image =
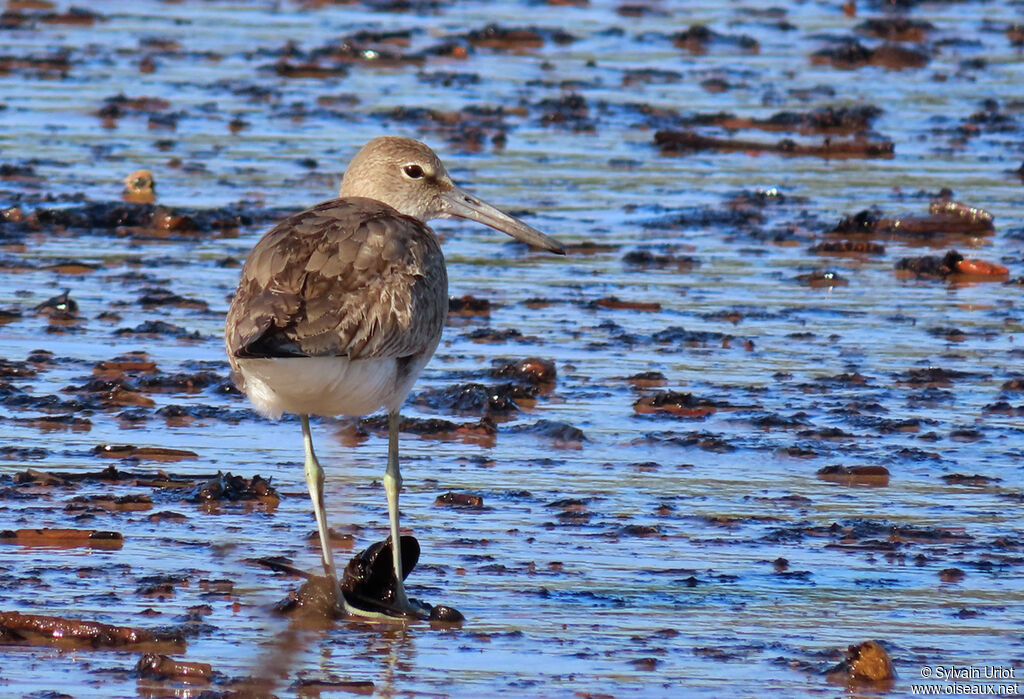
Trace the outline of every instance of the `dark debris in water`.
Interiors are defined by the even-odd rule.
[[[582,430],[565,422],[542,419],[528,425],[517,425],[508,430],[513,433],[521,433],[537,435],[552,440],[556,446],[562,446],[579,448],[586,441],[586,437]]]
[[[639,445],[663,445],[688,448],[695,447],[705,451],[717,453],[726,453],[734,451],[738,448],[722,435],[704,431],[693,430],[685,433],[670,431],[648,432],[641,437],[636,438],[633,443]]]
[[[517,383],[536,387],[540,390],[548,389],[556,382],[557,374],[555,362],[549,359],[532,357],[511,363],[497,362],[490,372],[491,376],[498,378],[510,379]]]
[[[955,250],[951,250],[941,257],[929,256],[910,258],[903,258],[896,262],[895,268],[898,273],[904,273],[919,279],[934,279],[979,280],[1006,281],[1009,273],[1007,267],[978,260],[969,260]]]
[[[892,41],[915,42],[921,42],[937,28],[931,23],[925,20],[919,20],[904,16],[870,17],[854,27],[856,32],[866,36]]]
[[[148,320],[134,327],[118,328],[113,334],[121,337],[130,336],[165,336],[185,340],[199,340],[204,339],[198,331],[190,331],[182,327],[161,320]]]
[[[859,105],[855,106],[828,106],[805,112],[796,112],[788,111],[778,112],[765,119],[741,118],[729,113],[698,114],[683,120],[686,126],[716,126],[733,131],[743,129],[753,129],[776,132],[781,131],[809,134],[847,135],[856,134],[867,134],[873,122],[882,114],[883,110],[875,105]]]
[[[191,499],[198,502],[221,501],[221,500],[234,501],[256,500],[266,502],[276,502],[280,499],[274,488],[265,480],[258,475],[249,479],[229,473],[219,473],[216,477],[205,482],[192,491]]]
[[[691,26],[685,30],[672,35],[671,40],[676,47],[685,49],[691,53],[700,54],[704,53],[711,47],[727,47],[737,49],[741,51],[755,53],[759,51],[760,45],[756,39],[747,35],[730,35],[720,33],[704,25],[697,24]]]
[[[573,43],[576,39],[572,34],[561,29],[552,29],[533,27],[507,27],[496,24],[490,24],[482,28],[470,31],[464,37],[471,45],[490,49],[511,51],[540,48],[548,41],[561,45]]]
[[[834,270],[819,268],[809,273],[797,275],[796,280],[800,284],[814,288],[830,288],[838,286],[848,286],[850,281]]]
[[[511,384],[490,386],[477,383],[455,385],[440,389],[420,391],[414,402],[417,405],[447,412],[468,413],[483,415],[492,415],[518,412],[517,398],[533,399],[533,395]]]
[[[449,315],[470,316],[489,316],[491,311],[491,302],[487,299],[477,298],[471,295],[467,295],[460,297],[451,297],[449,300]]]
[[[443,440],[457,440],[486,443],[491,443],[497,434],[498,428],[490,417],[484,416],[476,422],[466,422],[458,423],[438,418],[414,418],[402,417],[400,424],[400,431],[422,437]],[[358,424],[359,430],[381,436],[388,435],[388,421],[385,415],[362,418]]]
[[[648,267],[677,269],[681,271],[693,269],[701,265],[700,260],[695,257],[687,255],[663,254],[654,253],[648,250],[637,250],[626,253],[622,258],[623,263],[628,266],[642,268]]]
[[[478,511],[485,509],[482,496],[463,493],[448,492],[438,496],[435,500],[435,504],[459,509],[464,509]]]
[[[47,471],[31,468],[12,475],[0,475],[0,486],[9,485],[13,487],[0,492],[0,501],[7,495],[15,495],[20,488],[33,488],[40,486],[72,489],[91,484],[118,484],[151,489],[149,493],[131,493],[115,496],[73,496],[67,503],[75,509],[81,509],[82,505],[97,506],[113,511],[149,510],[153,505],[155,497],[161,503],[172,501],[200,503],[225,502],[256,502],[271,506],[279,502],[280,497],[270,483],[258,475],[248,478],[220,472],[214,476],[172,474],[162,471],[123,471],[111,465],[100,471]],[[173,450],[158,448],[137,448],[130,445],[102,445],[95,448],[96,452],[107,456],[131,461],[145,459],[176,461],[182,458]]]
[[[951,236],[966,236],[989,235],[995,232],[993,215],[984,210],[952,199],[951,194],[945,194],[931,201],[928,215],[909,215],[894,217],[884,216],[880,211],[868,209],[843,218],[828,233],[846,235],[876,235],[896,239],[942,239]]]
[[[692,394],[673,391],[660,391],[651,395],[642,397],[635,401],[633,405],[634,411],[638,414],[667,414],[677,417],[702,419],[711,415],[723,406],[709,399],[697,397]]]
[[[925,68],[931,60],[931,56],[925,51],[896,44],[886,43],[873,48],[865,45],[855,39],[846,39],[835,46],[814,52],[811,56],[812,62],[819,64],[829,64],[837,68],[847,70],[854,69],[864,66],[878,66],[896,70]]]
[[[0,101],[12,149],[0,166],[0,325],[6,350],[0,362],[0,461],[4,609],[46,609],[35,622],[2,617],[0,643],[25,646],[5,676],[9,693],[33,695],[55,668],[53,694],[91,685],[122,694],[446,693],[454,676],[429,665],[438,648],[454,657],[492,650],[558,664],[557,672],[470,678],[477,694],[663,692],[696,678],[708,662],[764,680],[732,691],[886,693],[891,668],[998,657],[1020,604],[994,594],[1019,578],[1024,540],[1011,513],[1024,502],[1014,468],[1019,461],[1021,273],[1019,197],[1021,101],[1000,73],[1017,61],[1024,34],[1007,2],[961,3],[925,20],[917,1],[718,7],[698,26],[670,3],[602,4],[572,0],[487,3],[488,18],[436,0],[289,1],[237,10],[192,0],[128,14],[24,0],[5,7],[0,25],[15,41],[0,55],[0,76],[24,87]],[[251,242],[287,213],[336,193],[341,169],[360,138],[398,130],[436,145],[458,181],[530,211],[527,219],[566,242],[566,258],[545,259],[508,240],[487,249],[438,227],[451,265],[450,326],[403,419],[404,524],[456,551],[415,570],[429,596],[464,585],[489,612],[488,628],[424,633],[338,619],[330,582],[304,571],[319,568],[295,418],[275,427],[248,409],[230,379],[220,343],[220,318]],[[336,551],[383,522],[384,416],[318,422],[317,446],[327,471]],[[770,629],[854,599],[850,639],[870,638],[897,600],[930,620],[842,650],[808,634],[723,636],[738,615],[757,621],[749,590],[762,589],[787,603],[772,606]],[[356,587],[378,606],[394,595],[385,541],[357,557]],[[285,651],[270,654],[262,590],[300,578],[272,635]],[[65,660],[94,648],[132,651],[124,658]],[[167,634],[152,645],[120,642],[136,633]],[[409,632],[422,652],[395,656]],[[220,29],[243,49],[209,42]],[[238,568],[244,556],[263,557],[260,568]],[[621,618],[649,632],[621,635]],[[152,618],[172,619],[179,627],[151,628]]]
[[[824,241],[815,245],[809,249],[809,252],[820,255],[881,255],[885,253],[885,249],[884,245],[867,241],[858,241],[843,240],[839,241]]]
[[[55,317],[65,319],[73,318],[78,313],[78,303],[70,297],[70,289],[66,289],[60,294],[50,298],[35,306],[34,310]]]
[[[766,152],[795,157],[816,157],[828,159],[865,158],[893,158],[895,147],[893,141],[871,140],[865,138],[835,139],[828,137],[817,143],[800,143],[788,138],[774,143],[702,135],[692,131],[675,131],[663,130],[655,133],[654,142],[662,155],[684,155],[711,150],[751,152]]]
[[[702,346],[712,344],[724,345],[733,339],[732,335],[715,331],[699,331],[689,330],[680,326],[672,326],[654,333],[651,338],[654,343],[678,346],[684,345],[693,346]]]
[[[839,465],[829,465],[818,470],[817,475],[819,479],[825,480],[848,486],[858,486],[881,487],[889,485],[890,473],[886,467],[879,465],[857,465],[853,466]]]
[[[166,655],[151,653],[143,655],[136,665],[136,671],[140,677],[159,680],[182,680],[194,682],[208,682],[214,674],[210,664],[192,661],[181,661],[173,659]]]
[[[853,687],[867,687],[876,688],[883,691],[891,687],[897,675],[888,654],[882,645],[876,641],[868,641],[863,643],[852,645],[847,649],[846,656],[839,664],[827,670],[826,675],[830,682]]]
[[[0,217],[0,234],[22,234],[39,231],[65,231],[72,233],[108,234],[113,231],[134,236],[169,238],[236,230],[241,227],[248,227],[269,222],[293,212],[244,206],[212,209],[171,209],[151,204],[137,204],[121,202],[96,202],[62,207],[40,207],[13,220],[12,216]]]
[[[92,648],[168,648],[171,652],[184,650],[185,640],[180,633],[159,632],[69,618],[0,611],[0,630],[7,643],[34,645],[42,644],[57,645],[86,650]]]

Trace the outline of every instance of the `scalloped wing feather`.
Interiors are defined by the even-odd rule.
[[[225,337],[229,358],[262,357],[342,356],[350,359],[411,357],[434,351],[447,313],[447,279],[442,252],[434,234],[424,223],[401,214],[381,202],[360,197],[330,200],[282,221],[257,243],[242,269],[241,278],[227,317]]]

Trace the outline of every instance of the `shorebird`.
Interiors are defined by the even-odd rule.
[[[408,138],[382,137],[369,141],[356,155],[345,172],[338,197],[287,218],[265,234],[249,254],[226,319],[225,342],[233,378],[258,411],[273,419],[290,412],[300,416],[305,452],[305,474],[317,524],[324,568],[338,601],[347,613],[361,613],[342,597],[329,539],[323,495],[324,473],[313,448],[308,416],[363,416],[384,407],[388,414],[389,436],[387,464],[383,480],[388,506],[395,584],[391,616],[425,619],[427,608],[408,600],[403,583],[398,500],[402,483],[398,452],[400,409],[413,384],[439,343],[448,308],[447,273],[439,241],[426,222],[433,219],[456,217],[483,223],[533,247],[564,255],[562,244],[455,186],[438,156],[424,144]]]

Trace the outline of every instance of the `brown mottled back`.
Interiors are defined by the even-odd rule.
[[[266,357],[338,356],[353,359],[410,357],[432,351],[441,334],[447,311],[447,277],[442,253],[436,237],[423,222],[401,214],[383,202],[359,197],[330,200],[282,221],[257,243],[246,262],[226,320],[226,350],[234,369],[239,358]]]

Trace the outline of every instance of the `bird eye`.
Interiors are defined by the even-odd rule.
[[[419,165],[412,164],[406,165],[403,169],[404,173],[411,179],[418,179],[424,177],[424,171]]]

